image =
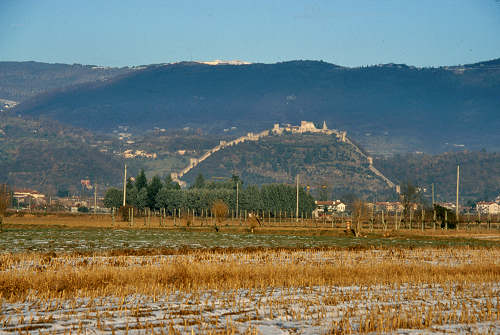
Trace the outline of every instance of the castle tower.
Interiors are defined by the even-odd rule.
[[[283,133],[284,129],[280,127],[279,123],[275,123],[273,129],[272,128],[272,133],[275,134],[281,135]]]
[[[324,121],[323,124],[322,130],[324,131],[328,130],[326,123],[326,121]]]

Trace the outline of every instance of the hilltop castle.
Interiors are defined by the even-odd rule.
[[[294,126],[287,124],[282,128],[279,123],[274,124],[274,126],[271,130],[267,130],[257,133],[250,132],[243,136],[231,141],[221,141],[218,145],[204,153],[200,158],[191,158],[187,167],[177,173],[171,173],[171,178],[182,186],[187,184],[179,179],[199,164],[208,158],[213,154],[225,148],[242,143],[246,141],[258,141],[262,138],[271,135],[269,134],[277,135],[281,135],[285,132],[290,132],[295,134],[312,133],[320,133],[328,135],[335,134],[338,140],[342,142],[347,142],[346,131],[331,130],[327,128],[326,121],[324,121],[321,129],[316,128],[313,122],[307,121],[301,121],[300,126]],[[372,163],[370,160],[370,166]]]
[[[299,133],[297,134],[308,133],[321,133],[329,135],[335,134],[340,141],[345,142],[346,140],[346,131],[342,131],[332,130],[328,129],[327,125],[325,120],[321,129],[317,128],[313,122],[307,121],[301,121],[300,126],[294,126],[287,124],[282,128],[279,123],[274,124],[273,130],[271,130],[273,134],[280,135],[284,132]]]

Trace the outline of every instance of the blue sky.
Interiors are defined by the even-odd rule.
[[[13,60],[17,61],[32,60],[48,62],[93,64],[111,66],[121,66],[194,60],[233,59],[268,63],[298,59],[322,60],[345,66],[358,66],[393,62],[419,66],[431,66],[465,64],[500,57],[500,0],[409,0],[325,1],[303,0],[276,1],[272,0],[240,1],[213,0],[209,1],[124,0],[0,0],[0,61]]]

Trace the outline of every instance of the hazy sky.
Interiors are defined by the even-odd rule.
[[[0,0],[0,60],[33,60],[46,62],[75,63],[118,66],[173,62],[184,60],[236,59],[267,63],[298,59],[321,60],[347,66],[355,66],[393,62],[421,66],[456,65],[491,59],[500,57],[500,0],[381,0],[361,1],[353,0],[339,1],[289,0],[285,1],[263,0],[220,0],[201,1],[181,0],[177,1],[159,0]]]

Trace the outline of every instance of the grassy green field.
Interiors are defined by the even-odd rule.
[[[365,237],[355,237],[338,230],[317,230],[313,228],[304,230],[283,229],[269,230],[258,230],[254,233],[236,229],[228,228],[216,233],[208,228],[204,230],[194,228],[164,229],[147,229],[73,228],[52,226],[20,225],[7,225],[1,233],[0,246],[1,253],[34,251],[43,252],[100,251],[118,249],[186,248],[241,248],[256,247],[279,248],[310,248],[321,247],[328,248],[371,247],[378,248],[401,247],[405,248],[430,246],[434,247],[457,246],[486,247],[500,246],[500,242],[493,239],[456,236],[441,236],[434,238],[430,236],[422,236],[415,234],[397,235],[385,237],[379,233],[367,233]]]

